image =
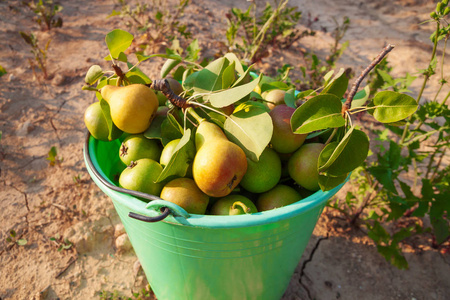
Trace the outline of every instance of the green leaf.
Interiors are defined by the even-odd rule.
[[[332,189],[336,187],[347,180],[348,174],[346,174],[338,176],[319,174],[319,185],[322,191],[327,191]]]
[[[265,109],[257,105],[250,101],[248,101],[238,106],[230,117],[225,121],[224,128],[225,133],[230,140],[240,146],[244,151],[249,159],[254,161],[258,161],[259,157],[271,140],[273,129],[272,119]]]
[[[7,72],[4,68],[4,67],[0,65],[0,77],[6,74],[7,74]]]
[[[115,29],[107,34],[105,38],[106,43],[111,55],[114,59],[118,59],[120,53],[125,51],[131,44],[133,40],[133,35],[125,31],[119,29]]]
[[[222,89],[228,89],[232,84],[235,80],[235,63],[234,61],[230,63],[228,67],[225,68],[222,75]]]
[[[178,177],[183,177],[185,176],[190,164],[192,163],[196,153],[195,146],[191,132],[189,128],[185,130],[185,131],[180,141],[175,149],[173,154],[169,162],[165,167],[158,178],[157,178],[156,182],[169,181]]]
[[[339,143],[335,142],[329,143],[322,151],[319,157],[318,168],[320,173],[326,173],[326,175],[335,176],[344,176],[362,164],[367,157],[369,149],[369,140],[366,134],[353,126],[350,129]]]
[[[292,88],[287,91],[286,91],[284,99],[284,103],[285,102],[287,106],[294,108],[297,108],[296,103],[295,89]]]
[[[109,130],[108,139],[111,140],[115,139],[118,136],[120,136],[121,130],[117,128],[115,124],[113,123],[110,112],[110,107],[107,101],[102,98],[100,100],[100,105],[102,109],[103,114],[107,122],[108,130]]]
[[[345,125],[345,121],[341,114],[342,104],[341,100],[337,96],[329,94],[315,96],[308,100],[295,111],[291,118],[291,126],[294,132],[299,134],[303,134],[323,129],[340,127]]]
[[[396,188],[394,184],[394,179],[392,169],[387,167],[381,166],[374,166],[369,168],[368,169],[368,170],[372,176],[373,176],[389,191],[395,194],[397,194],[397,192]]]
[[[172,70],[174,68],[180,63],[181,63],[181,60],[167,59],[165,63],[163,65],[161,69],[160,74],[161,78],[165,78]]]
[[[383,91],[376,94],[373,101],[374,109],[373,115],[375,119],[383,123],[387,123],[396,122],[406,118],[411,115],[417,110],[418,106],[417,102],[411,97],[407,95],[391,91]]]
[[[19,239],[18,241],[17,239],[17,243],[19,246],[23,246],[27,244],[27,240],[25,239]]]
[[[16,236],[16,231],[14,230],[10,230],[10,232],[9,233],[12,238],[15,238]]]
[[[224,71],[229,65],[229,62],[226,58],[222,57],[218,59],[210,63],[210,64],[200,71],[199,71],[193,86],[195,93],[208,93],[212,91],[222,90],[222,75]]]
[[[198,60],[198,55],[201,49],[200,50],[198,39],[194,39],[189,45],[186,49],[186,50],[188,54],[186,57],[186,60],[189,61],[194,62]]]
[[[335,76],[329,84],[324,88],[320,94],[331,94],[336,95],[341,100],[343,96],[347,90],[348,84],[348,79],[345,73],[345,70],[342,68]]]
[[[367,84],[364,89],[356,93],[351,103],[351,108],[354,108],[363,106],[367,101],[370,94],[370,88]]]
[[[245,84],[233,87],[229,89],[222,91],[213,93],[206,97],[214,107],[224,107],[234,103],[249,95],[258,84],[260,80],[262,75],[259,76],[259,77]],[[196,82],[199,79],[197,78]]]
[[[132,68],[133,66],[132,64],[128,62],[127,65],[130,70],[131,68],[131,71],[129,71],[126,73],[126,77],[133,83],[150,84],[152,81],[148,76],[137,67]]]
[[[239,59],[234,53],[228,53],[224,55],[230,62],[234,62],[235,64],[235,70],[239,73],[237,74],[241,75],[241,76],[245,74],[245,72]]]
[[[144,132],[144,136],[150,139],[158,139],[165,145],[172,140],[181,138],[183,135],[183,129],[178,123],[175,118],[171,113],[166,116],[156,116],[147,130]]]

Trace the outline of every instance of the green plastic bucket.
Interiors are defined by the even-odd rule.
[[[248,299],[268,300],[281,298],[289,283],[292,275],[311,236],[316,223],[328,199],[338,191],[341,186],[327,192],[319,191],[296,203],[270,211],[261,212],[249,215],[227,216],[217,216],[189,214],[180,207],[164,200],[154,200],[147,203],[134,196],[119,191],[113,186],[118,158],[119,141],[107,142],[98,141],[88,135],[84,151],[84,158],[91,177],[101,190],[111,198],[151,286],[158,300],[207,299]],[[170,213],[163,221],[150,223],[129,217],[130,213],[157,219],[161,219],[162,211]]]

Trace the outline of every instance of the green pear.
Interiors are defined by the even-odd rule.
[[[240,183],[240,186],[249,191],[255,193],[260,193],[265,192],[273,188],[279,181],[281,177],[282,167],[280,158],[276,152],[272,149],[267,147],[262,153],[259,158],[259,161],[255,162],[247,158],[248,167],[246,173]]]
[[[289,160],[288,165],[288,169],[290,177],[298,184],[304,188],[311,191],[315,191],[319,189],[319,184],[318,161],[320,154],[324,147],[324,144],[320,143],[310,143],[303,145],[293,154]]]
[[[156,114],[158,106],[158,99],[152,90],[147,86],[140,84],[133,84],[126,86],[117,86],[107,85],[101,88],[101,96],[110,104],[111,118],[115,125],[124,132],[132,134],[142,133],[148,128]]]
[[[189,213],[194,214],[205,214],[205,212],[209,202],[209,197],[200,190],[195,183],[193,179],[187,178],[178,178],[171,181],[165,185],[161,192],[161,198],[167,201],[169,201],[178,205],[184,209]]]
[[[300,200],[301,198],[300,194],[293,188],[287,185],[279,184],[272,189],[264,193],[260,194],[257,200],[256,204],[258,211],[265,211],[270,210],[288,205],[296,202]]]
[[[136,161],[131,164],[126,168],[122,172],[119,178],[119,185],[124,188],[149,194],[159,196],[163,187],[163,183],[157,183],[156,181],[163,169],[160,164],[153,160],[148,158],[144,158]]]
[[[218,199],[211,208],[210,214],[214,215],[236,215],[254,213],[258,212],[258,211],[254,203],[249,199],[241,195],[233,194],[234,195],[229,195],[225,197]]]
[[[206,194],[212,197],[223,197],[229,194],[239,183],[247,170],[247,160],[244,151],[238,146],[227,139],[220,127],[210,122],[203,120],[198,127],[195,136],[195,142],[197,150],[193,163],[193,178],[200,189]]]
[[[125,165],[129,165],[132,161],[136,161],[142,158],[149,158],[156,161],[159,161],[161,153],[160,145],[158,141],[154,139],[150,139],[146,138],[143,134],[133,134],[126,137],[122,143],[119,152],[119,156],[122,161]]]
[[[114,126],[111,137],[110,139],[109,134],[109,130],[108,126],[107,121],[104,115],[99,101],[92,104],[85,110],[84,119],[85,124],[88,130],[94,138],[103,141],[109,141],[114,140],[120,137],[123,132]]]

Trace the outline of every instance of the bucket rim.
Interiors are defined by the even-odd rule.
[[[144,216],[153,217],[161,215],[160,208],[166,206],[171,210],[171,216],[161,221],[162,222],[194,227],[211,228],[237,228],[264,225],[281,221],[300,215],[319,206],[324,206],[327,201],[341,189],[348,179],[343,183],[329,191],[319,191],[292,204],[272,210],[243,215],[227,216],[188,214],[184,209],[173,203],[163,200],[156,196],[147,194],[150,201],[151,202],[147,203],[128,193],[133,191],[127,190],[116,186],[106,175],[100,167],[97,159],[95,150],[99,141],[92,137],[88,131],[83,149],[84,160],[89,174],[98,187],[106,194],[110,197],[113,203],[117,202],[131,211],[140,214]]]

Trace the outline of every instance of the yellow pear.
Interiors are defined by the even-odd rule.
[[[148,128],[156,114],[158,106],[158,99],[152,90],[148,87],[141,84],[134,84],[126,86],[117,86],[107,85],[101,88],[101,96],[110,104],[111,118],[115,125],[124,132],[133,134],[142,133]]]
[[[247,170],[247,160],[244,151],[237,145],[229,141],[221,129],[217,125],[203,120],[199,125],[196,132],[195,140],[197,151],[193,164],[193,177],[198,187],[206,194],[212,197],[223,197],[229,194],[239,183]]]

